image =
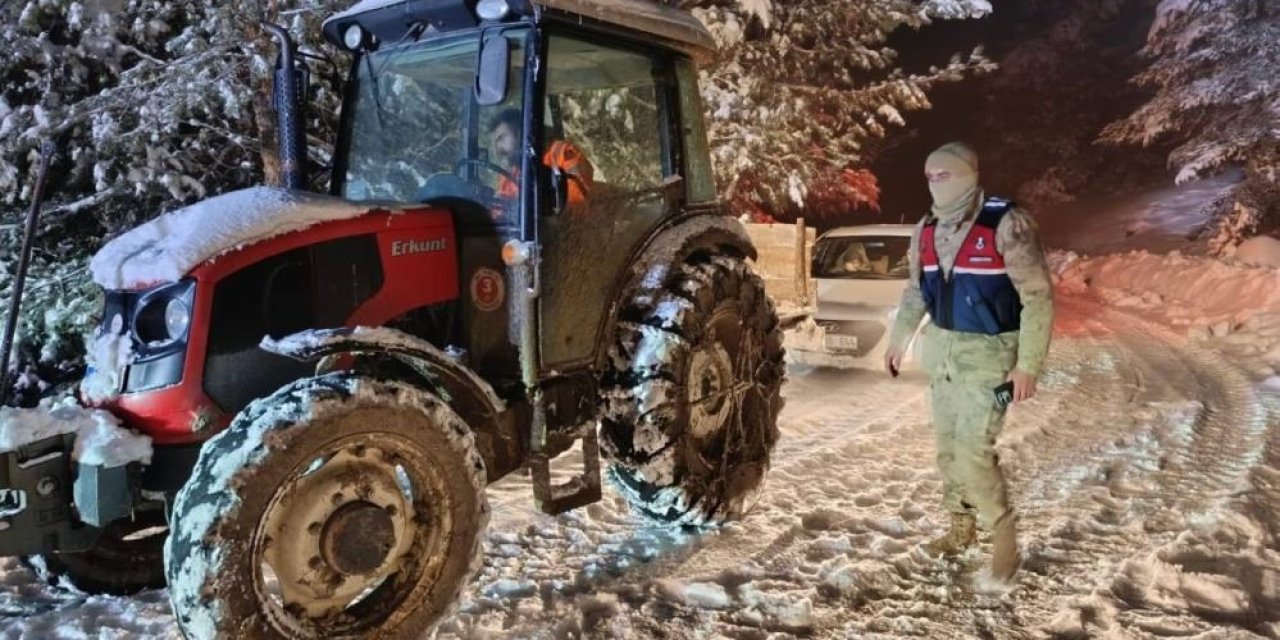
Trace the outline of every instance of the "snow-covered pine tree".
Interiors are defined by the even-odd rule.
[[[0,52],[0,76],[7,80],[0,94],[0,209],[16,210],[29,198],[35,150],[44,138],[55,138],[62,152],[55,189],[50,196],[53,216],[83,213],[96,217],[109,233],[185,201],[270,178],[275,170],[274,121],[270,106],[270,70],[274,49],[258,24],[263,20],[285,21],[305,44],[318,44],[318,23],[336,3],[321,0],[296,2],[120,0],[34,0],[5,8],[0,34],[10,46]],[[337,95],[320,74],[312,130],[321,133],[331,125]]]
[[[1177,182],[1185,182],[1234,164],[1244,165],[1246,178],[1229,204],[1217,236],[1210,246],[1221,253],[1261,227],[1280,227],[1280,134],[1275,124],[1280,118],[1280,86],[1275,77],[1275,69],[1280,68],[1280,7],[1274,2],[1254,0],[1163,0],[1157,9],[1144,51],[1152,60],[1151,66],[1133,79],[1137,84],[1155,89],[1155,96],[1126,118],[1110,125],[1102,134],[1103,141],[1147,145],[1170,138],[1177,143],[1168,160],[1177,173]]]
[[[1144,185],[1160,168],[1160,161],[1145,161],[1147,154],[1100,153],[1095,143],[1098,134],[1108,123],[1130,112],[1149,96],[1149,91],[1128,84],[1129,77],[1141,67],[1133,54],[1143,46],[1147,24],[1159,0],[1096,0],[1089,2],[1065,2],[1058,0],[1028,0],[1003,9],[1001,18],[1015,17],[1026,24],[1015,38],[1010,33],[1005,42],[989,42],[989,52],[999,60],[1000,72],[980,81],[981,93],[973,104],[973,117],[992,151],[983,155],[984,178],[1003,181],[1019,203],[1035,207],[1071,200],[1078,195],[1107,188],[1123,188],[1121,177]],[[1019,131],[1017,136],[999,136],[1000,131]]]
[[[722,194],[733,202],[737,213],[783,217],[847,211],[860,206],[875,206],[877,191],[874,179],[867,171],[866,143],[884,135],[889,127],[903,124],[903,112],[930,107],[926,92],[934,83],[957,80],[968,73],[988,69],[990,64],[978,51],[956,56],[923,74],[909,75],[896,69],[896,52],[885,45],[888,35],[900,28],[920,28],[935,18],[967,18],[984,16],[992,9],[986,0],[794,0],[786,3],[767,0],[680,0],[674,4],[691,9],[710,29],[721,47],[721,61],[702,78],[713,153]]]

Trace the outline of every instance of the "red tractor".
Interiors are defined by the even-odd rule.
[[[0,554],[45,556],[49,569],[91,589],[121,593],[167,583],[179,625],[192,638],[419,637],[448,615],[480,563],[488,484],[527,467],[538,507],[551,515],[600,499],[601,453],[617,491],[645,518],[678,526],[703,526],[743,515],[761,490],[776,439],[784,365],[778,319],[748,263],[755,253],[741,226],[717,202],[697,83],[697,67],[715,53],[712,38],[693,16],[646,0],[368,0],[325,21],[325,36],[352,53],[329,196],[300,191],[304,153],[299,116],[304,74],[285,33],[276,81],[286,189],[261,187],[228,194],[158,218],[110,242],[92,262],[95,278],[108,290],[99,341],[119,341],[133,355],[89,377],[109,380],[110,395],[97,404],[154,441],[151,463],[104,470],[72,462],[69,437],[49,438],[5,454],[0,479],[23,496],[23,508],[0,519]],[[582,472],[566,483],[551,483],[550,461],[580,442]],[[568,168],[548,157],[550,148],[573,149],[580,163]]]

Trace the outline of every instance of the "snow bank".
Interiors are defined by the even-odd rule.
[[[1223,323],[1234,325],[1247,322],[1254,317],[1274,314],[1280,307],[1280,271],[1234,265],[1214,258],[1185,256],[1177,252],[1164,255],[1136,251],[1096,258],[1082,258],[1073,253],[1055,253],[1050,256],[1056,286],[1068,292],[1092,291],[1114,305],[1164,313],[1172,324],[1180,326],[1211,326]]]
[[[117,419],[109,412],[81,407],[69,398],[57,403],[47,403],[36,409],[19,409],[0,406],[0,452],[9,452],[49,437],[73,433],[77,434],[73,456],[78,462],[106,467],[116,467],[136,461],[146,464],[150,463],[152,451],[150,438],[121,428]]]
[[[1236,248],[1233,257],[1238,261],[1249,266],[1276,268],[1280,266],[1280,240],[1267,236],[1258,236],[1245,241]]]
[[[1212,343],[1212,347],[1229,355],[1260,381],[1280,372],[1280,269],[1247,266],[1239,260],[1184,256],[1176,252],[1166,255],[1133,252],[1096,258],[1082,258],[1072,253],[1053,253],[1049,258],[1057,288],[1064,293],[1093,293],[1108,303],[1180,329],[1193,339]]]
[[[160,216],[110,241],[91,260],[90,267],[94,281],[107,289],[133,289],[156,284],[176,281],[196,266],[229,251],[283,234],[304,229],[319,223],[357,217],[374,209],[388,210],[387,205],[374,207],[320,194],[260,186],[224,194]]]

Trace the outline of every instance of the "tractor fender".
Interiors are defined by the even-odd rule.
[[[736,254],[754,260],[757,256],[756,250],[743,224],[737,220],[723,215],[701,214],[677,218],[658,228],[643,245],[632,265],[630,272],[632,278],[625,284],[632,284],[638,276],[648,280],[655,265],[671,264],[699,249],[714,249]]]
[[[373,354],[390,356],[412,369],[419,379],[405,381],[429,388],[465,420],[476,436],[477,443],[493,482],[518,465],[524,456],[524,445],[513,416],[506,405],[489,384],[456,358],[426,341],[398,330],[385,327],[343,327],[300,332],[278,339],[264,337],[259,346],[265,351],[303,361],[332,360],[345,355]]]
[[[753,260],[757,258],[757,252],[744,226],[736,219],[721,215],[697,214],[675,218],[656,230],[638,251],[629,269],[624,272],[615,286],[612,305],[606,317],[605,333],[600,334],[606,337],[597,353],[597,368],[605,363],[620,311],[628,296],[644,290],[657,291],[663,287],[672,267],[694,252],[701,250],[712,250]]]

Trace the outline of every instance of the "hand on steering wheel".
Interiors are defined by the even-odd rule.
[[[513,182],[519,182],[509,170],[505,169],[500,166],[483,159],[477,158],[460,158],[455,165],[455,173],[461,175],[461,169],[466,166],[471,165],[476,165],[490,170],[500,175]]]

